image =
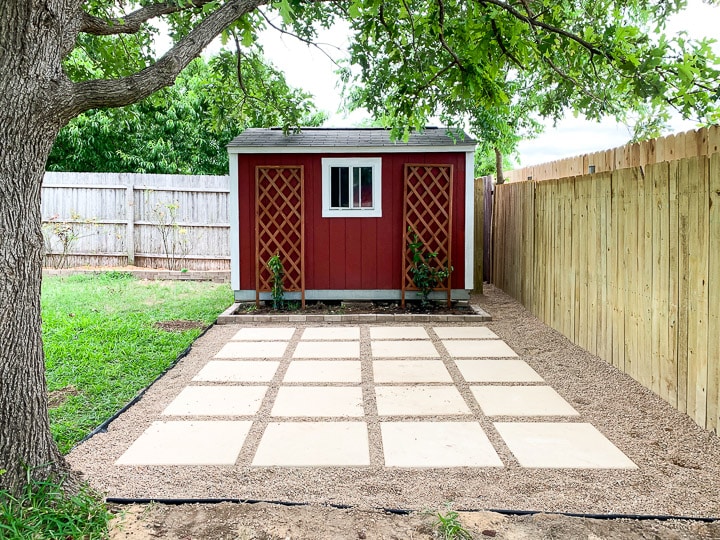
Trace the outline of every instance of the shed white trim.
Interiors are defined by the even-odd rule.
[[[238,191],[239,187],[238,166],[238,161],[240,157],[236,155],[229,154],[229,217],[231,226],[230,229],[230,244],[231,286],[233,290],[240,290],[240,257],[239,236],[240,232],[239,221],[239,202]]]
[[[406,146],[399,144],[397,146],[357,147],[329,146],[253,146],[241,147],[227,146],[229,155],[236,154],[372,154],[395,153],[407,153],[470,152],[475,152],[475,143],[469,144],[465,143],[451,146]]]
[[[465,198],[465,290],[472,290],[474,286],[474,210],[474,148],[473,151],[466,151],[465,176],[466,189]]]

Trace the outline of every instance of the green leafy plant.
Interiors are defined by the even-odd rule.
[[[283,265],[279,253],[269,259],[267,265],[272,275],[272,285],[271,294],[273,301],[273,309],[277,310],[281,310],[285,309],[284,291],[283,283],[284,273]]]
[[[459,515],[457,511],[448,510],[445,514],[438,512],[436,516],[435,526],[437,530],[438,536],[441,540],[472,540],[472,534],[466,529],[462,525],[459,520]]]
[[[412,264],[410,271],[415,285],[419,290],[421,298],[421,306],[428,307],[430,303],[429,296],[433,289],[449,277],[450,273],[453,271],[453,267],[440,266],[433,263],[433,259],[437,259],[437,252],[427,252],[422,241],[417,234],[413,232],[412,228],[408,226],[408,233],[412,235],[412,241],[407,244],[411,254]]]
[[[29,469],[27,476],[27,482],[22,492],[16,496],[7,491],[0,490],[0,538],[15,539],[91,539],[106,538],[108,533],[108,523],[112,516],[99,496],[86,486],[82,486],[75,494],[73,490],[67,490],[63,481],[46,480],[42,481],[33,479]]]

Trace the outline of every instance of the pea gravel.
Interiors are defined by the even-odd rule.
[[[528,313],[521,305],[498,289],[485,285],[485,293],[471,299],[494,317],[485,325],[500,336],[581,414],[572,421],[589,421],[639,466],[634,470],[522,469],[486,417],[475,414],[505,464],[504,468],[394,469],[382,467],[382,450],[372,384],[370,350],[366,344],[361,348],[364,402],[370,438],[371,466],[354,468],[309,468],[189,466],[115,467],[114,463],[180,391],[238,330],[238,325],[215,326],[194,344],[188,356],[149,389],[141,400],[111,423],[107,432],[96,435],[71,451],[67,457],[73,468],[82,471],[92,486],[111,497],[192,499],[223,498],[348,505],[362,509],[379,508],[428,509],[450,502],[460,509],[506,509],[554,512],[698,516],[720,516],[720,440],[623,373],[575,345]],[[269,419],[270,407],[290,358],[286,355],[241,451],[240,462],[248,462]],[[292,352],[301,332],[297,331],[287,350]],[[298,327],[320,325],[316,323],[297,323]],[[367,335],[369,325],[361,324],[361,331]],[[420,323],[429,328],[438,323]],[[467,385],[459,389],[467,396]]]

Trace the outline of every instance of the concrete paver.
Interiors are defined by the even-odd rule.
[[[150,426],[124,453],[115,463],[121,465],[233,465],[235,462],[251,426],[252,421],[183,421],[153,422]]]
[[[270,415],[280,417],[362,417],[364,413],[362,398],[362,389],[358,387],[332,387],[283,386],[279,390]]]
[[[301,341],[297,346],[293,355],[294,358],[349,358],[358,359],[360,356],[360,350],[359,341],[322,341],[318,342],[312,341]]]
[[[379,386],[375,388],[377,399],[377,408],[379,416],[415,416],[454,415],[471,414],[470,409],[455,386]]]
[[[162,415],[189,416],[244,416],[253,415],[257,413],[267,390],[267,386],[188,386],[182,390],[178,396],[165,408]]]
[[[377,361],[373,361],[373,373],[375,383],[427,383],[431,382],[444,383],[453,383],[452,378],[450,374],[442,361],[438,360],[381,360]]]
[[[440,356],[436,348],[430,340],[418,341],[386,341],[371,341],[372,356],[376,358],[411,358],[415,357],[432,358],[439,358]]]
[[[300,328],[242,328],[199,369],[190,382],[166,407],[160,418],[183,416],[181,421],[154,421],[117,461],[118,465],[197,465],[306,467],[379,466],[400,468],[505,467],[486,432],[490,419],[515,420],[493,424],[506,445],[503,459],[511,455],[522,468],[634,468],[634,464],[593,426],[575,419],[580,415],[496,334],[480,325],[440,326],[365,326],[356,324]],[[372,454],[369,441],[372,432],[382,440],[382,451]],[[562,421],[540,422],[536,419],[549,416],[562,417]],[[436,347],[430,337],[434,332],[444,347]],[[252,442],[245,442],[251,427],[257,434]],[[207,420],[218,415],[229,419]]]
[[[638,467],[590,423],[495,423],[494,425],[522,467],[545,468],[628,468],[633,469]]]
[[[486,327],[478,326],[453,326],[449,327],[433,327],[433,330],[440,339],[499,339],[496,334]]]
[[[488,416],[575,416],[580,414],[553,389],[549,386],[474,386],[470,389],[478,402],[484,414]]]
[[[361,362],[350,360],[294,360],[290,364],[282,382],[289,383],[360,383],[362,379],[361,372]]]
[[[421,327],[405,326],[374,326],[369,328],[370,336],[371,340],[390,340],[411,339],[415,340],[420,339],[429,339],[429,336],[425,328]]]
[[[253,327],[251,328],[242,328],[233,336],[232,340],[253,341],[289,341],[293,336],[296,329],[293,327],[275,327],[271,328]]]
[[[213,360],[208,362],[192,380],[200,382],[271,382],[280,363],[277,361],[255,361],[233,360]]]
[[[516,357],[518,356],[503,340],[441,340],[451,357],[461,358],[482,358],[505,357]]]
[[[252,463],[253,466],[366,466],[370,464],[367,426],[365,422],[285,422],[268,424]]]
[[[360,340],[360,327],[332,326],[328,326],[326,327],[309,327],[304,330],[301,336],[301,340]]]
[[[382,422],[381,427],[385,464],[389,467],[502,467],[503,464],[478,422]]]
[[[542,382],[543,378],[524,361],[506,359],[498,360],[463,360],[457,359],[455,362],[464,379],[469,382]]]
[[[227,359],[234,358],[256,358],[260,359],[265,358],[279,358],[283,357],[289,342],[277,341],[235,341],[226,343],[215,356],[215,358]]]

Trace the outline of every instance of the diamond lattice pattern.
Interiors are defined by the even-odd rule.
[[[451,266],[452,200],[452,187],[453,165],[445,165],[405,164],[404,213],[404,235],[405,255],[403,263],[403,302],[406,290],[419,290],[414,285],[411,272],[412,256],[407,246],[416,233],[424,245],[425,252],[437,252],[437,257],[427,262],[438,267]],[[446,290],[450,301],[451,276],[435,290]],[[408,234],[408,227],[412,231]]]
[[[276,254],[280,255],[285,273],[283,286],[285,291],[290,292],[301,291],[304,306],[305,277],[304,272],[304,220],[303,189],[304,172],[302,166],[268,167],[257,166],[256,171],[256,196],[255,200],[256,224],[256,294],[272,291],[272,275],[267,266],[268,260]]]

